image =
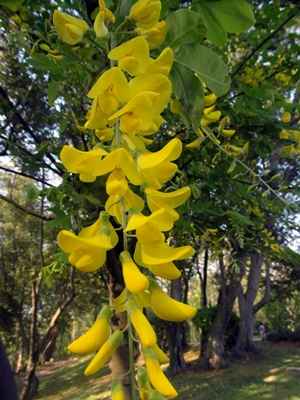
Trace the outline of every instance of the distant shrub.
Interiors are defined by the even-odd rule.
[[[273,343],[277,343],[281,341],[291,342],[296,343],[300,342],[300,330],[293,331],[286,329],[284,330],[278,331],[274,331],[267,334],[267,340]]]
[[[218,310],[218,306],[208,306],[197,310],[196,314],[192,321],[195,327],[202,330],[202,334],[204,345],[207,343],[213,323],[217,315]],[[226,350],[230,350],[236,343],[239,327],[239,318],[235,312],[233,311],[228,325],[227,330],[225,335],[224,346]]]

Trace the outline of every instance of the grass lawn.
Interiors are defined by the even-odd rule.
[[[287,372],[287,367],[300,367],[300,347],[283,343],[279,344],[259,343],[255,344],[264,351],[265,358],[261,360],[252,358],[244,361],[234,363],[227,369],[216,372],[196,372],[195,365],[198,355],[198,347],[192,348],[184,354],[189,365],[189,373],[169,378],[179,394],[178,400],[199,400],[239,400],[243,399],[248,400],[256,399],[271,400],[300,400],[300,374]],[[92,356],[83,356],[53,363],[38,368],[37,372],[40,379],[38,400],[44,400],[109,399],[111,378],[109,368],[105,367],[92,377],[84,377],[83,372]]]

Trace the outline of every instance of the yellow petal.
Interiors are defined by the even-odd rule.
[[[181,275],[181,271],[177,268],[173,262],[168,262],[166,263],[154,265],[148,265],[148,267],[155,275],[160,277],[164,279],[173,280],[178,279]]]
[[[106,191],[108,195],[113,195],[118,194],[119,196],[123,196],[124,194],[128,189],[128,184],[123,171],[117,168],[109,175],[109,176],[106,182]]]
[[[102,267],[106,260],[106,250],[88,246],[84,244],[84,246],[71,253],[68,259],[70,263],[78,269],[83,272],[92,272]]]
[[[149,52],[149,48],[145,38],[140,36],[132,39],[115,48],[109,52],[108,57],[111,60],[117,60],[119,68],[124,70],[133,76],[144,74],[148,65]]]
[[[155,353],[160,364],[163,364],[169,362],[169,359],[165,353],[161,350],[157,344],[155,344],[154,349]]]
[[[185,304],[175,300],[170,297],[159,288],[155,287],[154,289],[150,288],[151,294],[151,306],[155,314],[160,318],[168,321],[177,322],[181,322],[187,320],[191,318],[196,314],[197,310],[196,308]]]
[[[127,290],[128,289],[124,288],[120,295],[116,298],[113,301],[113,306],[116,310],[120,312],[124,312],[126,310],[125,305],[127,298]]]
[[[91,130],[104,128],[107,125],[108,121],[108,117],[103,111],[101,108],[100,104],[101,96],[97,96],[99,97],[94,98],[92,104],[90,112],[88,121],[84,125],[86,129],[91,129]],[[116,107],[117,109],[117,104]]]
[[[110,334],[110,326],[109,322],[111,314],[111,312],[108,306],[104,306],[101,311],[98,317],[92,326],[88,331],[73,342],[68,346],[68,350],[74,353],[81,354],[88,354],[95,351],[98,351],[102,346],[109,338]]]
[[[105,15],[105,19],[107,19],[113,23],[115,22],[115,17],[113,13],[107,8],[105,3],[104,0],[99,0],[99,3],[100,11],[104,11]]]
[[[145,216],[141,214],[134,214],[130,219],[125,230],[126,232],[129,231],[134,230],[143,225],[149,222],[156,226],[159,230],[163,231],[167,231],[172,229],[175,220],[172,214],[165,208],[162,208],[152,213],[150,216]]]
[[[155,59],[150,58],[150,60],[148,66],[146,70],[146,74],[159,74],[168,75],[172,67],[174,58],[173,50],[168,47],[163,50],[159,56]]]
[[[105,15],[104,11],[100,11],[96,17],[95,21],[94,22],[94,29],[97,37],[103,37],[108,35],[109,33],[104,23]]]
[[[166,193],[157,191],[150,188],[146,188],[145,191],[147,198],[147,202],[149,207],[152,212],[156,211],[159,208],[176,208],[183,204],[187,200],[190,195],[190,187],[185,187],[178,190],[171,192]],[[160,203],[160,207],[156,206]]]
[[[128,300],[125,305],[126,309],[128,312],[131,321],[143,345],[148,348],[152,348],[156,343],[157,338],[155,333],[150,323],[146,317],[133,300]]]
[[[173,139],[159,151],[151,153],[152,152],[145,153],[139,156],[137,160],[138,167],[142,169],[146,169],[154,167],[158,165],[164,161],[172,161],[177,159],[180,155],[182,151],[182,144],[180,140],[175,138]]]
[[[175,398],[178,394],[165,375],[161,369],[154,350],[152,349],[144,349],[143,352],[144,353],[147,372],[150,382],[159,393],[168,398]]]
[[[129,85],[132,96],[135,96],[143,92],[154,92],[159,94],[158,100],[156,102],[153,107],[154,113],[160,114],[164,109],[169,100],[172,90],[172,85],[170,80],[165,75],[159,74],[144,74],[146,75],[139,76],[133,79],[129,83]]]
[[[120,260],[122,264],[122,268],[125,284],[128,290],[132,293],[136,294],[140,292],[144,292],[148,287],[149,282],[147,278],[140,271],[134,262],[133,262],[129,253],[124,250],[120,255]]]
[[[154,225],[149,223],[136,228],[136,235],[138,240],[142,245],[151,246],[159,246],[164,242],[165,238],[165,237]]]
[[[166,35],[166,23],[165,21],[161,21],[156,23],[156,24],[153,28],[149,29],[136,28],[139,35],[143,36],[146,40],[148,44],[150,49],[154,49],[158,47],[162,44],[165,39]]]
[[[88,376],[93,374],[103,367],[113,354],[122,341],[124,337],[123,333],[120,331],[115,331],[112,335],[110,339],[106,341],[99,351],[88,366],[84,372],[85,375]]]
[[[153,0],[139,0],[131,7],[129,15],[130,19],[134,21],[138,27],[145,29],[150,29],[155,26],[159,18],[161,9],[161,2]]]
[[[112,171],[117,168],[121,169],[132,184],[137,185],[141,184],[141,178],[136,165],[131,155],[125,149],[121,148],[108,154],[97,166],[93,172],[93,175],[98,176],[104,175]]]
[[[88,29],[88,24],[84,21],[80,19],[67,14],[55,9],[53,17],[53,22],[55,29],[58,34],[62,39],[64,41],[69,44],[73,45],[79,42],[82,38],[84,34]]]
[[[108,95],[115,96],[120,102],[125,103],[129,101],[130,97],[130,92],[127,80],[125,76],[121,70],[117,67],[113,67],[100,76],[100,77],[95,84],[91,89],[87,95],[90,98],[94,98],[99,96],[104,92]]]
[[[142,259],[143,263],[151,265],[155,265],[167,263],[171,262],[175,260],[179,260],[187,258],[193,255],[195,251],[191,246],[183,246],[176,248],[172,248],[166,244],[164,244],[158,247],[142,246]]]

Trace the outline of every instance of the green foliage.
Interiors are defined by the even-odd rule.
[[[198,309],[196,314],[192,321],[196,328],[200,330],[204,344],[204,347],[208,340],[211,330],[212,325],[215,319],[218,312],[218,306],[208,306]],[[235,312],[232,312],[230,320],[225,335],[224,346],[226,350],[230,350],[235,344],[238,336],[239,318]]]

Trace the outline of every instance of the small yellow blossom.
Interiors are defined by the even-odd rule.
[[[150,29],[154,27],[157,23],[160,15],[161,7],[161,2],[157,0],[139,0],[131,7],[129,15],[130,19],[134,21],[138,27],[145,29]]]
[[[67,14],[55,9],[53,17],[53,23],[56,31],[63,41],[69,44],[73,45],[79,42],[83,37],[85,33],[88,29],[88,24],[84,21],[80,19]]]
[[[133,300],[129,300],[125,303],[125,307],[129,315],[129,317],[143,345],[148,348],[152,348],[156,343],[157,338],[155,332],[152,327],[150,323],[146,317]]]
[[[125,283],[128,290],[132,293],[136,294],[140,292],[144,292],[148,288],[149,282],[147,278],[140,271],[136,265],[133,261],[130,255],[127,251],[123,251],[120,255],[120,260],[122,264],[122,270]]]
[[[172,67],[174,56],[173,50],[167,46],[156,59],[149,58],[149,62],[148,66],[146,70],[146,74],[159,74],[168,75]]]
[[[127,72],[132,76],[144,74],[146,70],[148,65],[149,51],[149,47],[144,37],[140,36],[128,41],[115,48],[109,52],[108,57],[111,60],[118,60],[118,66],[121,70],[125,70]]]
[[[105,3],[104,0],[99,0],[99,7],[101,12],[102,10],[105,14],[105,18],[113,23],[115,22],[115,17],[113,13],[107,8]]]
[[[104,11],[100,11],[96,17],[94,24],[94,29],[97,37],[103,37],[108,35],[109,33],[104,23],[105,17],[105,13]]]
[[[139,35],[143,36],[146,40],[148,44],[150,49],[154,49],[158,47],[164,42],[166,35],[166,22],[164,21],[160,21],[152,28],[151,29],[147,29],[137,28],[137,31]]]
[[[111,400],[125,400],[124,394],[123,387],[121,383],[118,379],[114,379],[112,380],[111,389]]]
[[[74,353],[79,354],[88,354],[95,351],[98,351],[108,339],[110,335],[110,320],[112,313],[109,307],[105,305],[100,312],[95,322],[91,328],[83,335],[77,339],[68,346],[68,350]]]

